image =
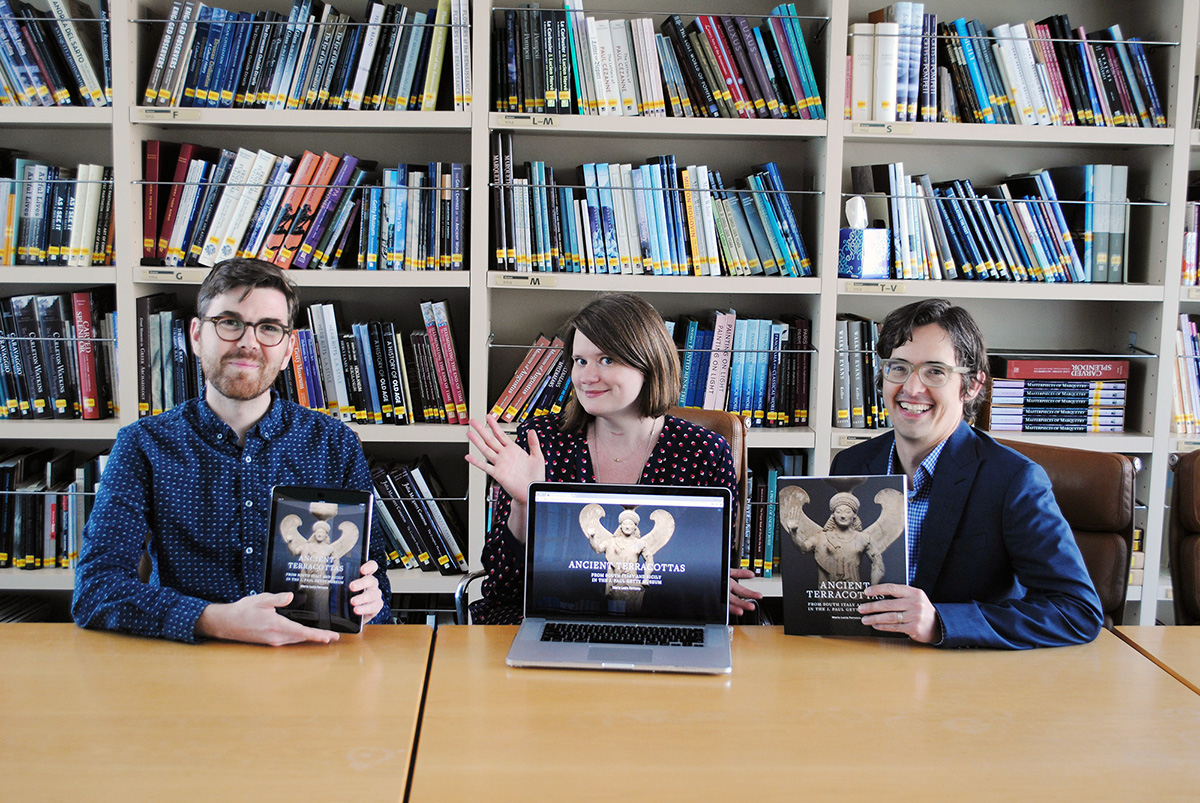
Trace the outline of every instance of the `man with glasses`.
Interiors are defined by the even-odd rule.
[[[864,623],[882,631],[901,632],[918,642],[947,646],[1022,648],[1084,643],[1096,638],[1103,621],[1100,605],[1072,533],[1056,503],[1043,468],[970,426],[980,404],[988,372],[986,351],[980,331],[966,310],[941,299],[928,299],[892,311],[883,322],[876,347],[880,370],[876,378],[894,430],[836,454],[830,471],[838,475],[904,473],[909,481],[907,542],[910,558],[908,585],[882,584],[866,588],[867,595],[882,597],[859,607]]]
[[[279,267],[254,259],[232,259],[216,265],[201,286],[190,330],[191,343],[200,360],[206,385],[204,395],[120,429],[104,471],[96,504],[86,524],[71,610],[78,625],[191,642],[209,638],[278,645],[308,641],[335,642],[338,633],[303,626],[278,614],[276,609],[289,603],[292,594],[263,594],[265,537],[269,526],[271,488],[277,484],[372,489],[367,463],[357,437],[340,421],[281,399],[271,387],[291,357],[295,339],[292,324],[300,304],[294,287]],[[349,586],[355,612],[374,624],[390,620],[388,581],[382,569],[382,538],[372,537],[371,559]],[[148,580],[139,579],[139,563],[146,552],[152,566]]]

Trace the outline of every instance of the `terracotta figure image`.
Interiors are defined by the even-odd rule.
[[[631,509],[623,510],[618,516],[618,526],[614,532],[609,532],[601,522],[605,514],[603,506],[593,503],[584,507],[580,513],[580,525],[594,552],[605,554],[608,564],[606,579],[606,597],[611,600],[623,600],[627,610],[633,612],[640,610],[645,588],[654,569],[654,556],[670,541],[675,529],[674,517],[666,510],[656,509],[648,516],[655,525],[647,534],[641,535],[639,514]],[[640,580],[638,574],[639,557],[644,565]]]
[[[835,494],[830,501],[830,514],[823,526],[809,519],[803,508],[811,501],[804,489],[798,486],[780,488],[778,496],[779,522],[800,550],[814,552],[820,582],[862,582],[860,565],[863,554],[871,560],[871,583],[879,583],[884,575],[883,552],[904,532],[906,502],[902,493],[893,489],[884,489],[878,492],[873,500],[882,508],[878,519],[866,528],[859,516],[860,500],[849,489]]]

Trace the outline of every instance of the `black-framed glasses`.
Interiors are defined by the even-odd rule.
[[[237,342],[242,338],[247,327],[253,329],[257,340],[262,346],[269,347],[279,345],[284,339],[291,329],[276,321],[262,321],[251,323],[244,321],[239,318],[230,316],[212,316],[202,319],[203,322],[211,322],[219,338],[227,342]]]
[[[915,365],[908,361],[900,359],[884,359],[882,363],[882,374],[884,379],[892,383],[903,384],[915,371],[922,383],[928,388],[937,388],[945,386],[953,374],[969,375],[972,371],[968,368],[952,366],[937,362],[925,362]]]

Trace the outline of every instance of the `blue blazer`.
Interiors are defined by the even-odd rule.
[[[936,466],[913,585],[924,590],[939,614],[944,636],[941,646],[975,646],[1018,649],[1091,642],[1104,624],[1100,603],[1070,529],[1054,499],[1048,476],[1040,466],[963,422],[949,438]],[[833,460],[831,472],[836,475],[885,474],[895,434],[888,433],[841,451]]]

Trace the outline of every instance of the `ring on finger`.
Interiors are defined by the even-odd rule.
[[[897,611],[897,624],[904,624],[904,615],[903,611]]]

